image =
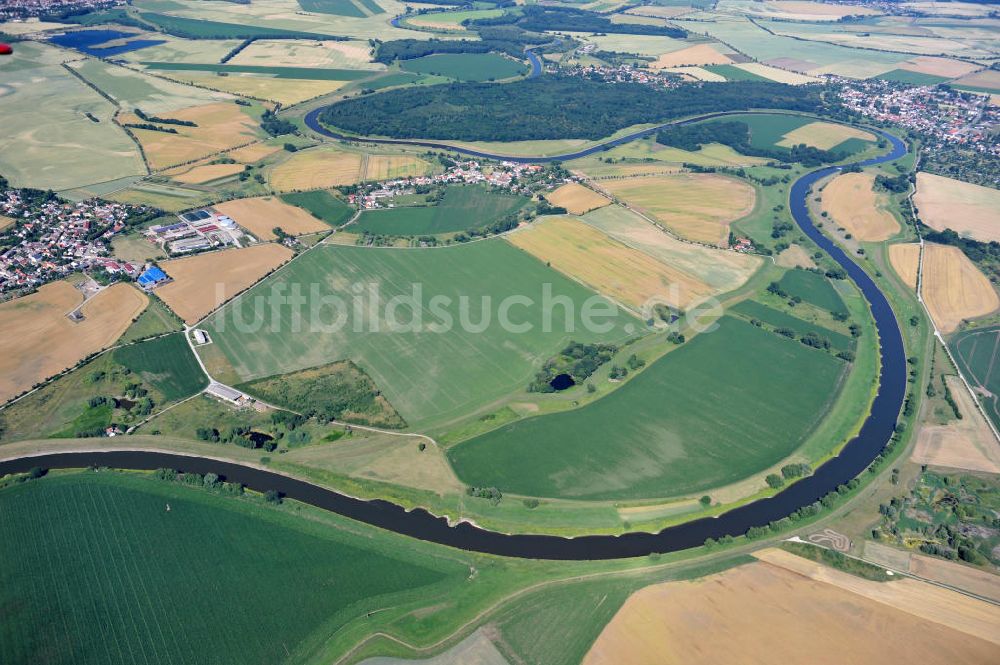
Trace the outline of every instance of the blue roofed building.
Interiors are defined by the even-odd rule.
[[[138,278],[138,282],[141,287],[145,289],[149,289],[153,288],[160,283],[168,280],[169,278],[161,269],[155,266],[151,266],[142,272]]]

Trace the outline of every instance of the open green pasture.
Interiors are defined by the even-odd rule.
[[[1000,371],[997,371],[997,361],[1000,349],[1000,326],[992,326],[987,328],[974,329],[958,333],[949,344],[959,367],[974,387],[983,388],[979,392],[979,401],[995,426],[1000,427]]]
[[[403,207],[365,211],[351,230],[390,235],[428,235],[455,232],[484,227],[524,206],[528,201],[526,197],[491,191],[485,185],[450,185],[446,190],[443,199],[435,206]]]
[[[778,283],[780,288],[791,297],[799,297],[803,301],[809,303],[833,313],[846,311],[843,300],[828,278],[821,274],[803,269],[794,269],[788,271]]]
[[[142,381],[151,385],[162,394],[168,402],[186,398],[207,387],[208,381],[181,332],[169,335],[148,340],[119,348],[114,353],[116,361],[141,377]]]
[[[358,18],[364,17],[366,14],[354,3],[349,0],[298,0],[298,3],[304,11]]]
[[[582,499],[630,499],[687,495],[728,484],[762,471],[795,452],[821,420],[828,404],[834,400],[845,364],[829,355],[731,317],[723,317],[715,331],[702,333],[678,349],[664,356],[616,391],[580,409],[519,421],[451,448],[448,454],[460,479],[473,486],[496,486],[504,492],[536,496]]]
[[[770,80],[765,77],[760,76],[751,72],[732,65],[724,64],[720,65],[709,65],[704,67],[704,69],[722,76],[728,81],[751,80]]]
[[[810,333],[814,333],[829,340],[833,349],[840,351],[852,349],[854,345],[852,338],[843,334],[801,319],[753,300],[745,300],[734,306],[729,310],[751,319],[755,319],[775,328],[789,328],[793,330],[800,336]]]
[[[338,360],[352,360],[368,374],[390,402],[411,425],[460,416],[526,387],[540,365],[570,341],[619,343],[629,337],[626,327],[636,332],[641,323],[582,286],[570,280],[499,238],[443,248],[403,249],[319,245],[232,302],[205,322],[215,342],[244,381],[326,364]],[[613,313],[605,333],[584,329],[581,309],[585,301]],[[294,297],[295,289],[318,308],[275,305],[271,294]],[[501,304],[512,295],[521,297],[505,312],[511,326],[501,325]],[[560,299],[544,314],[542,304],[545,290]],[[390,308],[389,301],[397,297],[414,297],[418,302]],[[392,329],[393,319],[403,327]]]
[[[143,21],[156,26],[166,32],[177,36],[198,39],[240,39],[278,37],[309,39],[329,39],[331,35],[300,31],[197,19],[151,12],[141,12],[138,17]]]
[[[348,221],[353,216],[355,209],[327,191],[317,190],[316,191],[289,193],[281,196],[282,200],[288,203],[304,209],[332,227],[337,227]]]
[[[929,74],[902,69],[895,69],[880,75],[874,78],[918,86],[936,85],[948,81],[947,77],[938,76]]]
[[[470,571],[459,562],[410,550],[404,555],[383,539],[358,538],[350,530],[334,529],[252,501],[227,498],[174,483],[114,473],[80,473],[34,481],[0,490],[0,606],[5,608],[0,627],[0,661],[7,663],[179,663],[208,662],[220,664],[272,663],[307,660],[338,629],[365,618],[367,614],[461,587]]]
[[[462,53],[457,54],[435,54],[403,61],[399,64],[403,70],[421,74],[430,74],[448,77],[462,81],[484,81],[509,78],[526,73],[528,69],[525,64],[493,53]]]
[[[177,62],[142,62],[141,64],[150,69],[166,71],[190,71],[220,73],[244,73],[268,75],[278,78],[290,79],[311,80],[352,81],[372,76],[373,72],[368,70],[330,69],[302,67],[251,65],[225,64],[211,63],[204,64]]]

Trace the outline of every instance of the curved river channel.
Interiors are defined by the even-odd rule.
[[[821,465],[814,474],[792,484],[774,496],[741,506],[714,518],[705,518],[666,528],[658,533],[630,533],[619,536],[600,535],[571,538],[542,535],[516,535],[487,531],[464,522],[451,527],[445,518],[436,517],[421,509],[411,511],[382,500],[361,500],[271,471],[201,457],[146,451],[124,451],[61,453],[24,457],[0,462],[0,475],[25,471],[36,466],[46,468],[82,468],[90,465],[142,470],[169,468],[198,473],[213,472],[258,491],[276,490],[291,498],[362,522],[411,537],[462,549],[514,557],[571,560],[613,559],[675,551],[702,545],[706,539],[741,535],[754,526],[764,526],[814,502],[864,471],[888,443],[893,433],[906,391],[906,364],[901,332],[888,300],[868,274],[814,226],[805,203],[812,184],[837,171],[839,167],[825,167],[802,176],[790,189],[790,210],[799,227],[846,271],[868,301],[879,335],[880,373],[878,390],[870,412],[857,435],[845,445],[840,454]],[[659,128],[653,128],[569,155],[534,159],[522,157],[516,161],[534,162],[576,158],[650,134]],[[889,153],[859,163],[866,166],[894,160],[906,154],[906,144],[890,134],[878,132],[891,146]],[[509,158],[440,144],[417,144],[496,160]],[[306,118],[308,126],[322,134],[342,138],[316,123],[317,109]],[[681,122],[686,123],[737,113],[716,113]]]

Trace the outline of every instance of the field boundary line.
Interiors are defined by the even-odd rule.
[[[914,226],[919,243],[917,274],[916,296],[919,303],[931,325],[934,337],[940,342],[953,368],[969,393],[977,409],[988,425],[996,442],[1000,445],[1000,432],[988,415],[971,384],[963,372],[932,316],[922,294],[924,258],[926,246],[924,237],[920,230],[921,221],[913,200],[916,190],[915,184],[911,184],[907,199],[910,210],[915,222]],[[913,168],[914,173],[918,170],[921,153],[918,149]]]

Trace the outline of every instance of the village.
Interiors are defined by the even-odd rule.
[[[152,208],[93,199],[74,203],[64,201],[49,192],[4,187],[0,192],[0,296],[8,297],[78,271],[104,271],[111,274],[124,274],[134,279],[141,273],[143,267],[109,257],[110,238],[131,226],[151,218],[158,212]]]
[[[475,160],[455,162],[442,174],[401,178],[358,186],[356,190],[348,194],[348,201],[362,209],[373,209],[393,207],[392,199],[397,196],[412,192],[414,188],[453,184],[486,184],[520,194],[531,196],[535,190],[536,178],[544,169],[542,165],[518,163],[507,161],[486,165]]]

